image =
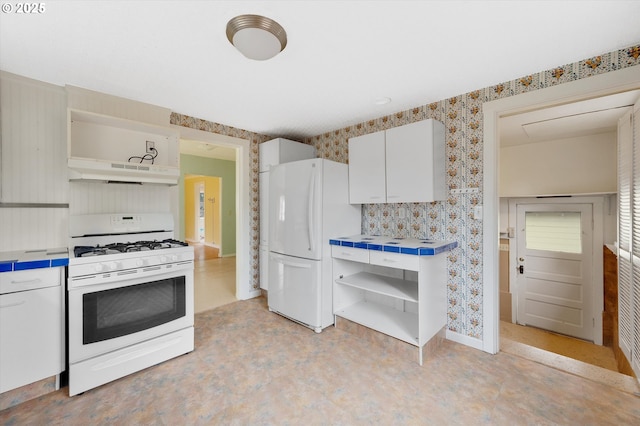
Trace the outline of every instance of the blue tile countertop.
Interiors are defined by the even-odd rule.
[[[389,252],[412,255],[425,256],[435,255],[452,250],[459,244],[455,241],[440,241],[424,239],[401,238],[367,235],[355,235],[353,236],[330,239],[330,245],[358,248],[363,249]]]
[[[67,266],[69,262],[68,248],[62,248],[5,252],[0,252],[0,272],[7,272],[42,268],[46,268]]]

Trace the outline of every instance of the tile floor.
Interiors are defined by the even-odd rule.
[[[393,356],[385,350],[342,330],[331,327],[318,334],[268,311],[264,297],[227,304],[196,315],[196,351],[70,398],[65,388],[0,412],[0,424],[11,425],[115,425],[147,424],[151,425],[244,424],[462,424],[523,425],[580,424],[617,425],[640,424],[640,396],[503,351],[493,356],[448,340],[420,366],[415,362]]]

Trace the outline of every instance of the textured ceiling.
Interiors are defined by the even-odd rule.
[[[43,14],[0,13],[0,67],[6,71],[60,85],[68,84],[166,107],[180,113],[268,135],[299,139],[450,97],[629,46],[640,41],[640,1],[158,1],[46,1]],[[230,45],[224,33],[227,21],[238,14],[262,14],[278,21],[288,33],[288,46],[279,56],[267,61],[249,61]],[[374,100],[389,96],[391,103],[380,106]]]

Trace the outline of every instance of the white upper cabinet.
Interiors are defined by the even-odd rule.
[[[444,126],[441,122],[429,119],[386,130],[386,166],[387,202],[391,203],[408,202],[426,202],[442,200],[446,199],[445,166]]]
[[[442,200],[446,199],[444,125],[438,121],[429,119],[358,137],[349,139],[349,182],[351,203],[381,203],[426,202]]]
[[[312,158],[316,157],[315,147],[313,146],[281,138],[278,138],[259,144],[259,172],[267,172],[271,166],[289,162]]]
[[[349,150],[348,154],[349,162],[349,198],[351,204],[386,203],[385,153],[385,131],[380,131],[349,139]]]

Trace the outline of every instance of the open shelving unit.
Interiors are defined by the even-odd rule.
[[[359,324],[407,343],[418,348],[418,362],[422,365],[422,348],[446,326],[446,255],[419,256],[396,254],[393,260],[397,266],[387,266],[380,263],[381,256],[369,256],[364,249],[339,247],[333,246],[332,251],[334,279],[334,315]],[[417,258],[417,268],[413,268],[414,263]],[[385,254],[384,258],[390,258],[391,254]]]

